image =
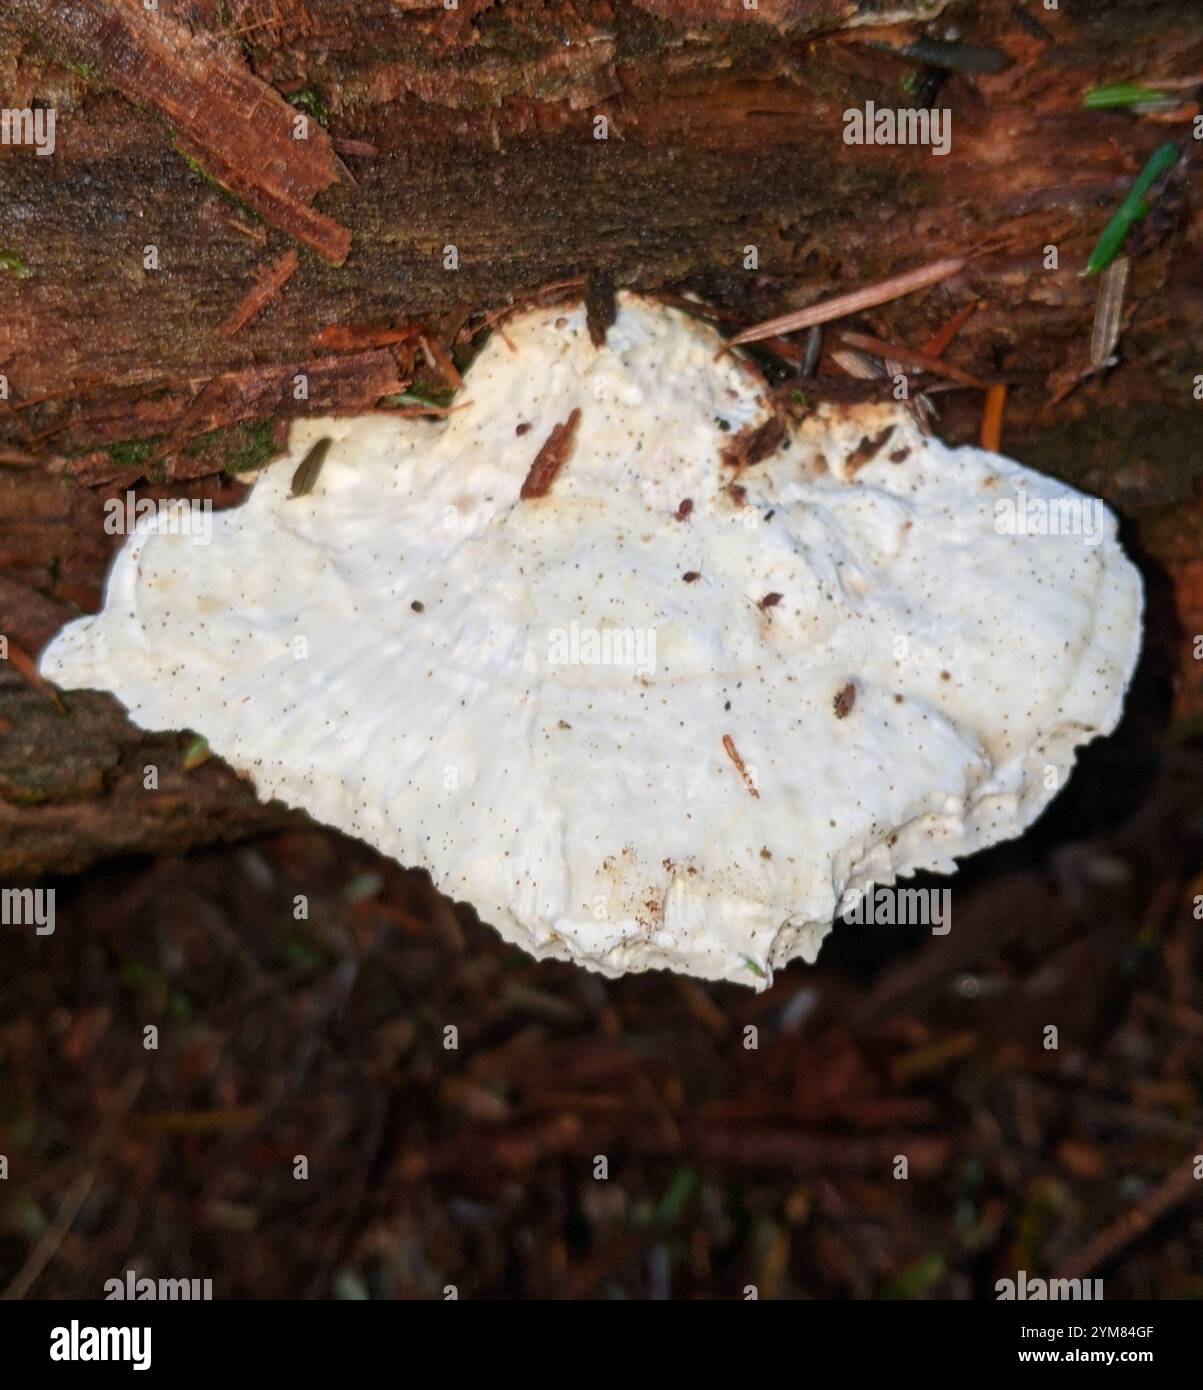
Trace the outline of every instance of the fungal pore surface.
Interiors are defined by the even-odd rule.
[[[438,422],[373,415],[295,423],[288,457],[263,470],[244,505],[215,515],[208,545],[154,516],[129,537],[115,560],[102,613],[70,623],[45,651],[41,671],[63,687],[111,690],[143,729],[193,729],[259,790],[432,875],[436,884],[533,956],[567,959],[610,975],[658,967],[760,987],[792,957],[813,961],[834,919],[858,891],[922,870],[953,871],[955,857],[1022,833],[1065,782],[1077,746],[1114,728],[1138,651],[1143,589],[1101,502],[976,447],[951,449],[920,432],[903,405],[799,407],[785,419],[758,374],[694,317],[624,294],[602,348],[592,344],[583,307],[538,309],[509,320],[471,365],[456,411]],[[311,492],[290,496],[296,465],[321,437],[333,440]]]

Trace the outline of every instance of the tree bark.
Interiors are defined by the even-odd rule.
[[[0,666],[0,874],[76,869],[99,855],[241,834],[280,817],[215,763],[184,771],[181,739],[141,735],[108,696],[63,693],[58,706],[18,668],[69,615],[97,607],[113,540],[102,531],[102,497],[129,487],[237,501],[237,474],[279,448],[287,416],[371,410],[405,384],[410,366],[392,348],[400,325],[418,323],[449,348],[462,321],[575,277],[698,295],[747,324],[948,255],[972,258],[957,278],[863,315],[856,328],[916,348],[967,303],[978,304],[947,353],[965,371],[1009,383],[1003,450],[1102,496],[1128,516],[1157,598],[1151,631],[1181,719],[1203,719],[1203,663],[1194,659],[1194,634],[1203,632],[1203,408],[1194,386],[1203,369],[1203,229],[1197,195],[1196,89],[1177,86],[1170,110],[1086,110],[1083,91],[1113,81],[1202,78],[1203,24],[1195,3],[957,4],[880,4],[850,0],[518,0],[505,6],[477,0],[160,0],[9,0],[0,19],[0,105],[55,109],[55,153],[0,147],[0,632],[20,654]],[[1079,277],[1091,247],[1152,149],[1174,140],[1180,156],[1125,246],[1132,263],[1120,364],[1054,399],[1086,361],[1098,281]],[[961,44],[994,51],[990,72],[946,72],[934,102],[951,113],[951,149],[845,144],[846,111],[913,106],[915,80],[930,92],[935,73],[899,52],[920,37],[945,39],[955,24]],[[941,394],[938,431],[953,442],[976,438],[981,394]],[[867,24],[882,10],[916,17],[881,29]],[[160,767],[159,792],[143,791],[143,767]]]

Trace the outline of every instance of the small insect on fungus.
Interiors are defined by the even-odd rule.
[[[687,498],[682,500],[677,509],[675,515],[675,519],[679,521],[683,521],[687,519],[692,512],[694,505],[692,499]]]
[[[683,582],[688,583],[693,583],[701,578],[701,571],[690,570],[685,572],[682,576]]]
[[[849,715],[855,705],[856,697],[856,685],[849,680],[834,698],[834,709],[836,718],[843,719]]]
[[[296,498],[306,495],[312,491],[317,482],[332,441],[330,437],[322,437],[308,451],[297,467],[292,477],[290,497]]]
[[[760,599],[757,606],[763,611],[770,609],[778,605],[784,597],[782,593],[774,591],[766,594]]]

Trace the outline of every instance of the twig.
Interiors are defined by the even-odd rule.
[[[32,1251],[24,1266],[13,1279],[0,1297],[4,1301],[21,1301],[41,1275],[62,1243],[91,1191],[98,1173],[98,1165],[94,1163],[82,1171],[63,1197],[54,1218]]]
[[[57,691],[41,676],[34,661],[19,644],[10,639],[8,645],[8,659],[14,668],[18,671],[28,684],[51,701],[60,715],[66,712]]]
[[[853,314],[893,300],[951,277],[963,269],[966,262],[965,257],[955,257],[926,265],[876,284],[808,307],[746,329],[729,341],[729,347],[809,327]]]
[[[760,794],[750,773],[732,738],[729,734],[724,734],[722,738],[722,744],[729,758],[740,775],[747,790],[753,798],[758,799]]]
[[[1148,1231],[1163,1216],[1200,1186],[1193,1173],[1193,1159],[1188,1155],[1181,1160],[1179,1165],[1154,1192],[1103,1230],[1077,1255],[1063,1265],[1058,1277],[1071,1279],[1087,1276],[1096,1268],[1107,1265],[1123,1249]],[[1194,1153],[1203,1152],[1203,1135],[1194,1146]]]
[[[923,346],[923,351],[933,358],[940,358],[964,325],[977,309],[979,301],[975,299],[971,301],[954,314]]]
[[[429,362],[440,374],[445,382],[455,391],[463,387],[463,380],[451,357],[440,343],[432,336],[422,334],[419,338],[419,342]]]
[[[220,326],[219,330],[225,337],[232,337],[255,318],[279,292],[297,269],[299,262],[298,254],[295,249],[290,249],[274,262],[256,271],[256,283],[226,320]]]
[[[142,1088],[146,1073],[144,1068],[130,1075],[119,1095],[115,1109],[106,1119],[93,1145],[90,1160],[64,1195],[55,1216],[21,1268],[0,1296],[0,1301],[17,1301],[22,1300],[44,1271],[62,1244],[92,1189],[100,1169],[99,1156],[108,1148]]]
[[[935,374],[977,389],[985,389],[985,383],[976,377],[923,351],[898,346],[868,335],[850,332],[842,332],[841,339],[850,346],[874,355]]]
[[[983,411],[980,438],[982,448],[996,453],[1000,450],[1002,420],[1007,390],[1006,385],[992,385],[987,389]]]

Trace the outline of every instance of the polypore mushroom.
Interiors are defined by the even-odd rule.
[[[584,308],[531,310],[493,337],[469,371],[459,410],[435,423],[374,415],[294,424],[289,459],[264,470],[245,505],[217,515],[205,547],[152,522],[118,553],[102,613],[69,624],[46,651],[41,670],[63,686],[110,689],[145,729],[194,728],[259,790],[417,866],[533,956],[568,959],[610,975],[657,967],[758,985],[794,956],[813,961],[841,906],[854,891],[923,869],[951,872],[956,857],[1022,832],[1062,786],[1076,747],[1115,726],[1138,647],[1143,591],[1102,505],[1007,459],[925,437],[900,406],[823,407],[783,428],[760,378],[692,317],[626,294],[602,347],[591,343]],[[311,492],[290,496],[297,463],[322,436],[333,441]],[[1077,529],[1038,524],[1042,514],[1094,518]]]

